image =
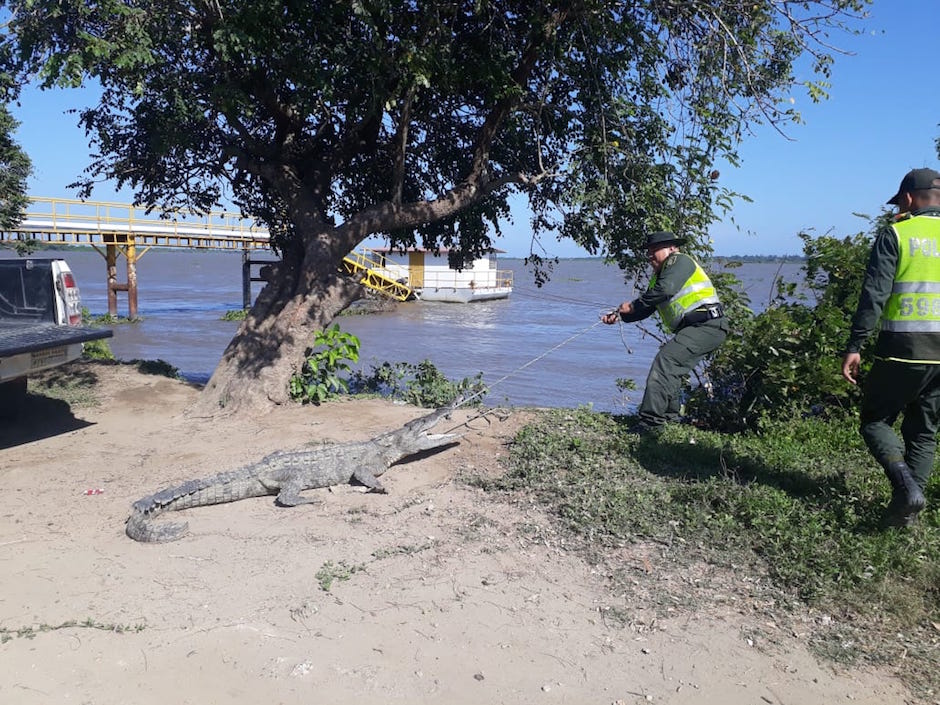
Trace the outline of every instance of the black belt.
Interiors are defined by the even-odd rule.
[[[718,319],[724,317],[724,310],[721,304],[710,304],[687,313],[683,318],[681,327],[700,324],[710,320]]]

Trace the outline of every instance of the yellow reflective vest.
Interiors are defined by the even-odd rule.
[[[694,259],[688,258],[695,264],[695,270],[678,291],[667,301],[657,306],[657,310],[663,322],[670,331],[674,332],[680,327],[683,317],[688,313],[702,306],[710,304],[719,304],[719,299],[714,286],[705,272]],[[657,278],[655,274],[651,279],[650,286],[655,285]]]
[[[877,351],[879,357],[907,362],[921,362],[940,363],[940,217],[920,215],[900,220],[891,226],[898,242],[898,262],[893,286],[882,313],[882,328]]]

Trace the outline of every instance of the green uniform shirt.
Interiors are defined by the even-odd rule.
[[[621,315],[621,319],[626,322],[632,322],[644,319],[656,312],[656,307],[668,301],[680,290],[695,271],[696,267],[695,261],[689,256],[679,251],[670,255],[664,262],[654,284],[638,298],[632,302],[633,313]]]
[[[897,271],[899,256],[897,237],[891,228],[883,228],[878,233],[873,244],[864,279],[857,309],[853,319],[846,352],[858,352],[878,325],[886,302],[892,291]],[[881,332],[874,354],[881,356],[888,345],[888,333]],[[940,207],[930,207],[912,212],[911,217],[927,214],[940,217]]]

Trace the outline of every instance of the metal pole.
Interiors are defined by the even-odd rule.
[[[244,248],[242,254],[242,283],[243,305],[243,309],[248,310],[251,305],[251,267],[250,252],[248,248]]]

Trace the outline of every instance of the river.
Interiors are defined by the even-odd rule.
[[[509,299],[469,304],[411,302],[399,304],[394,311],[371,315],[345,316],[338,319],[341,329],[356,335],[361,340],[360,368],[367,372],[383,362],[418,362],[428,359],[450,379],[460,379],[481,373],[490,390],[486,403],[559,407],[590,405],[596,410],[623,413],[633,410],[641,398],[644,379],[659,343],[636,325],[599,325],[598,315],[635,296],[618,269],[598,259],[568,259],[559,261],[549,282],[539,289],[521,259],[500,259],[499,267],[514,270],[514,291]],[[139,322],[114,326],[111,348],[118,359],[161,359],[178,368],[185,379],[205,383],[239,324],[220,319],[228,311],[242,307],[241,255],[233,252],[150,250],[138,261]],[[66,258],[76,275],[85,307],[95,316],[107,314],[106,273],[103,256],[92,250],[66,250],[54,254]],[[799,264],[753,262],[734,270],[757,310],[768,302],[776,276],[792,281],[799,281]],[[624,394],[614,383],[619,378],[633,378],[638,388]],[[126,294],[119,294],[119,315],[127,315]],[[119,280],[124,281],[123,259],[119,260]],[[652,319],[642,326],[656,332]],[[15,256],[8,251],[0,251],[0,256]],[[253,296],[261,285],[254,283]]]

